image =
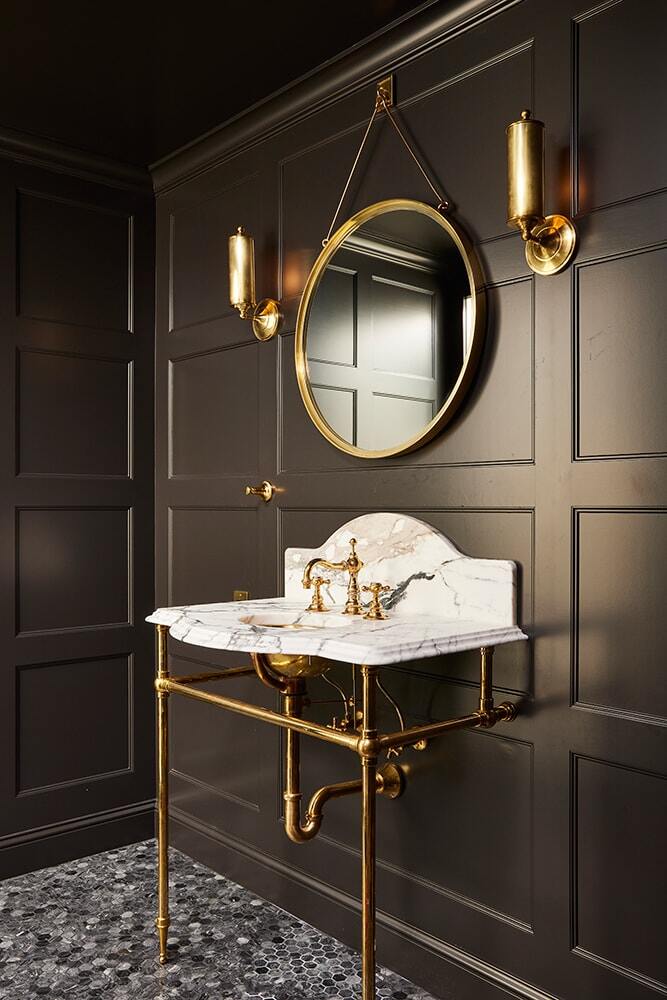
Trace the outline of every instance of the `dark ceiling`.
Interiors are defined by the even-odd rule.
[[[86,0],[2,0],[0,7],[0,125],[55,139],[76,147],[138,165],[153,162],[267,96],[415,8],[424,6],[424,0],[335,0],[331,3],[299,0],[246,0],[209,2],[162,0],[118,0],[114,3]]]

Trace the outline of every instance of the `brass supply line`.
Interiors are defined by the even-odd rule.
[[[437,737],[447,732],[463,728],[491,728],[498,722],[515,720],[517,713],[517,706],[511,702],[503,702],[495,707],[493,695],[493,646],[480,647],[480,672],[479,705],[476,711],[468,715],[439,722],[418,726],[379,736],[377,740],[378,751],[400,750],[403,746],[412,745]]]
[[[381,681],[378,673],[376,677],[376,685],[386,699],[393,708],[396,714],[401,732],[406,729],[405,722],[403,714],[398,703],[387,690]],[[400,746],[389,748],[388,755],[399,756],[402,752],[404,748]]]
[[[321,829],[324,806],[330,800],[362,792],[362,779],[346,781],[320,787],[311,798],[302,823],[301,816],[300,765],[300,737],[298,732],[288,728],[286,735],[284,813],[286,834],[294,843],[304,843],[314,838]],[[394,765],[388,765],[376,774],[376,792],[393,799],[399,797],[403,792],[405,779],[402,771]],[[288,682],[288,688],[283,697],[283,709],[285,714],[294,717],[300,717],[305,687],[303,679],[295,679]]]

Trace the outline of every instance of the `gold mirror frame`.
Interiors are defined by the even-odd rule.
[[[300,302],[297,319],[295,345],[295,366],[300,393],[309,416],[322,435],[339,450],[358,458],[377,459],[405,454],[415,450],[434,438],[451,420],[461,405],[476,372],[481,355],[486,326],[486,296],[481,268],[474,252],[465,235],[439,210],[425,203],[409,199],[390,199],[372,204],[349,218],[332,236],[316,260],[309,274]],[[351,444],[334,431],[321,414],[311,389],[306,352],[307,325],[313,300],[321,278],[329,262],[346,238],[357,229],[370,220],[392,211],[413,211],[429,217],[443,227],[452,239],[464,261],[470,285],[472,305],[472,339],[470,349],[455,384],[437,414],[418,434],[394,447],[381,450],[367,450]]]

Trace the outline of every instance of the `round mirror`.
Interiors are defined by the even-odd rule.
[[[435,208],[417,201],[396,199],[373,204],[348,220],[329,240],[309,275],[300,304],[296,334],[296,369],[300,392],[309,415],[322,434],[340,450],[359,457],[378,458],[409,452],[432,438],[452,418],[470,384],[480,356],[485,324],[485,304],[480,267],[461,232]]]

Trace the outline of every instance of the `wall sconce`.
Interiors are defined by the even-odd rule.
[[[271,339],[278,331],[282,317],[279,302],[270,298],[261,299],[260,303],[256,301],[255,286],[254,239],[239,225],[236,234],[229,237],[229,295],[231,305],[238,310],[241,318],[252,321],[253,332],[258,340],[263,341]]]
[[[544,122],[532,119],[530,110],[523,110],[520,119],[507,126],[508,197],[507,224],[519,228],[525,244],[525,254],[528,265],[534,272],[544,275],[555,274],[564,268],[572,258],[576,244],[576,230],[571,220],[560,214],[544,215]]]

